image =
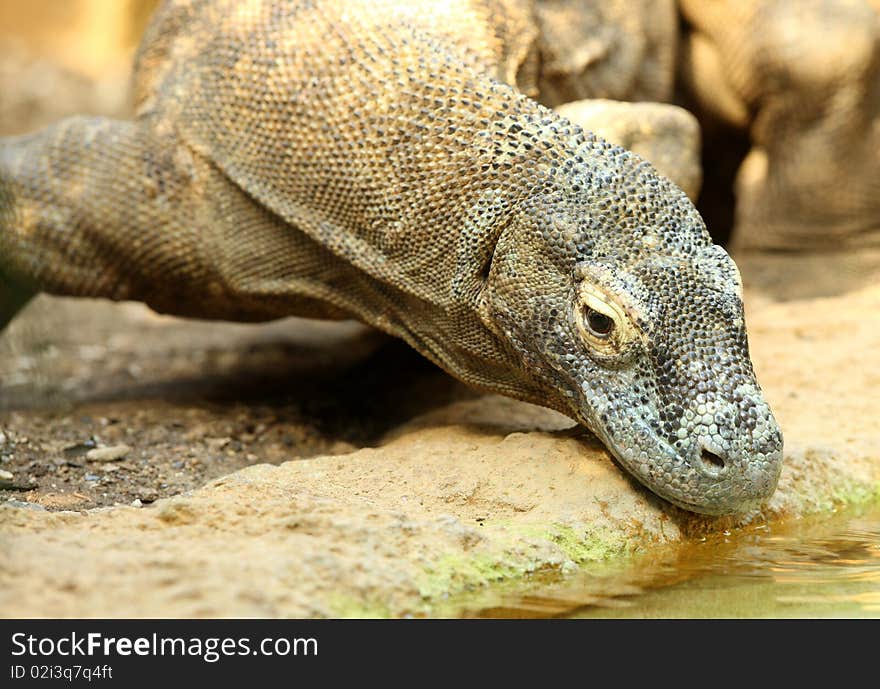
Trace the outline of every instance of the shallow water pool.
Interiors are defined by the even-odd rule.
[[[741,530],[637,556],[624,563],[585,566],[582,571],[562,577],[538,576],[515,589],[481,593],[458,602],[460,615],[471,617],[674,618],[880,618],[880,504],[867,508]]]

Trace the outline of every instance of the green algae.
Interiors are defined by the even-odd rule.
[[[387,604],[373,600],[369,597],[359,598],[351,594],[335,593],[325,601],[332,612],[332,617],[342,619],[383,619],[393,617],[392,613]]]
[[[635,542],[639,539],[627,538],[621,531],[606,527],[591,529],[581,532],[570,526],[554,524],[545,531],[537,535],[549,538],[565,555],[568,559],[576,564],[604,561],[614,557],[631,554],[637,547]]]
[[[833,502],[839,505],[850,506],[859,506],[868,505],[875,502],[880,502],[880,481],[877,481],[872,484],[868,484],[853,482],[848,482],[833,491],[831,498]]]
[[[468,590],[522,577],[540,571],[559,571],[571,566],[588,562],[597,562],[631,553],[635,550],[635,543],[621,532],[607,527],[579,530],[567,525],[557,524],[541,525],[518,525],[507,529],[506,543],[495,546],[493,550],[459,554],[451,553],[443,556],[425,568],[418,580],[418,589],[423,599],[431,600]]]

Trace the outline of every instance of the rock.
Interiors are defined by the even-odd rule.
[[[14,475],[10,472],[5,470],[0,469],[0,481],[5,481],[10,482],[14,479]]]
[[[95,448],[87,451],[85,456],[88,461],[99,462],[111,462],[120,460],[127,456],[132,449],[126,444],[120,444],[118,445]]]

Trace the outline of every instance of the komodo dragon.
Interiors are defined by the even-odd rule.
[[[35,292],[141,300],[162,313],[255,322],[290,315],[332,319],[355,317],[399,338],[467,384],[560,410],[592,430],[626,469],[657,494],[688,510],[717,515],[750,509],[773,493],[781,467],[782,435],[757,383],[749,357],[738,270],[724,250],[712,243],[703,222],[685,194],[640,157],[595,137],[510,86],[532,34],[518,0],[394,1],[173,0],[158,9],[139,51],[135,72],[137,116],[132,122],[78,117],[0,144],[0,324]]]

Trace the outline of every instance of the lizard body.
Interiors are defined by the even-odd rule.
[[[162,6],[145,37],[136,65],[136,118],[131,122],[72,117],[39,133],[0,142],[0,289],[6,319],[31,291],[142,300],[160,312],[196,317],[259,321],[289,315],[323,318],[356,317],[403,340],[467,384],[557,409],[595,431],[623,466],[656,493],[687,509],[714,514],[749,509],[773,493],[781,465],[782,437],[754,376],[749,358],[737,268],[721,247],[714,246],[701,219],[684,193],[636,155],[593,136],[511,86],[535,37],[514,0],[386,2],[177,0]]]

